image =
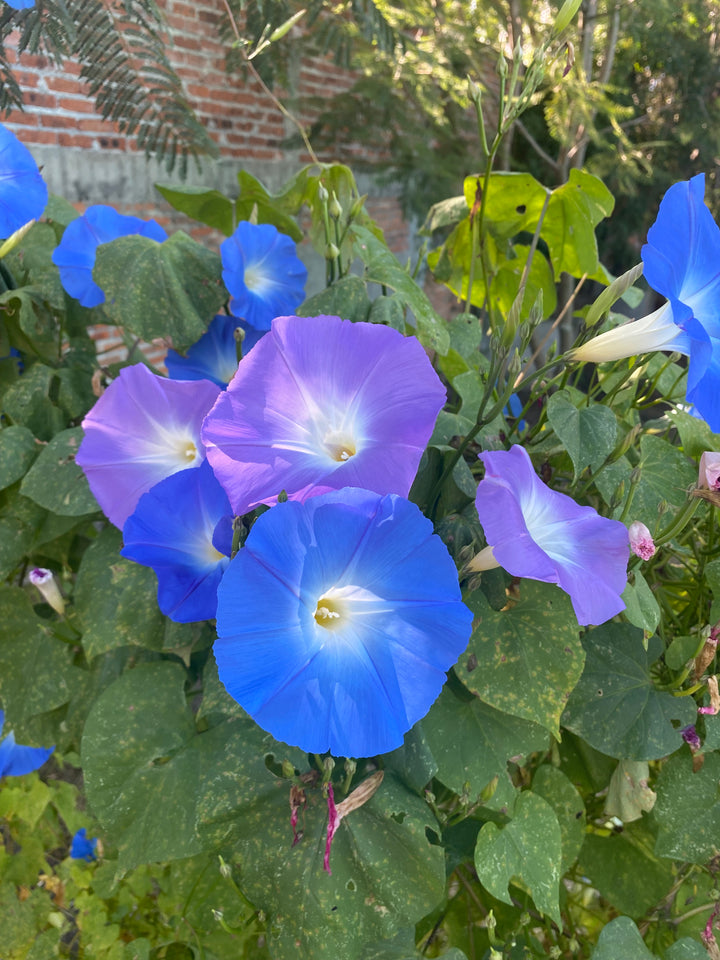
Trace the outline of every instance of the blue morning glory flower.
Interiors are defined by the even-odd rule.
[[[97,838],[87,838],[86,833],[86,828],[83,827],[74,834],[71,845],[70,857],[74,859],[81,859],[90,862],[96,860],[96,849],[98,841]]]
[[[204,461],[197,469],[187,469],[171,475],[157,484],[140,498],[134,513],[127,520],[123,528],[124,545],[121,555],[153,569],[158,577],[158,601],[161,611],[176,622],[191,622],[214,618],[216,610],[218,585],[229,560],[232,543],[232,512],[225,493],[215,478],[208,462]]]
[[[42,214],[48,201],[48,190],[35,161],[29,151],[10,130],[0,124],[0,238],[7,238],[31,220],[38,219]]]
[[[5,0],[8,6],[10,6],[12,9],[19,10],[29,9],[35,6],[35,0]]]
[[[240,327],[245,333],[242,343],[242,356],[245,356],[265,333],[252,327],[244,321],[233,316],[218,314],[213,318],[206,332],[187,352],[187,356],[183,356],[174,350],[168,350],[165,362],[170,378],[180,380],[195,380],[206,379],[222,387],[227,385],[237,370],[238,364],[235,334],[236,328]]]
[[[648,232],[647,243],[641,251],[645,277],[652,288],[669,300],[656,311],[640,320],[632,321],[605,333],[572,352],[572,359],[598,362],[618,359],[656,350],[676,351],[689,356],[687,401],[695,406],[714,432],[720,432],[720,258],[720,231],[704,201],[704,173],[674,185],[666,193],[660,205],[657,219]]]
[[[624,523],[600,516],[592,507],[578,505],[572,498],[548,487],[535,472],[529,456],[523,447],[514,444],[509,451],[496,451],[479,454],[485,466],[485,476],[477,487],[476,506],[488,546],[468,564],[468,570],[479,571],[501,566],[512,575],[556,584],[570,596],[578,622],[582,625],[603,623],[625,608],[621,595],[626,585],[629,554],[629,535]]]
[[[67,226],[59,244],[53,253],[52,260],[59,269],[60,277],[64,289],[86,307],[98,306],[105,301],[105,294],[93,279],[92,274],[98,246],[127,235],[138,235],[148,237],[161,244],[167,237],[166,231],[154,220],[146,221],[136,217],[121,215],[114,208],[104,205],[94,205],[87,208],[84,214],[74,220]]]
[[[294,241],[271,224],[254,224],[243,220],[231,236],[220,245],[224,284],[231,295],[230,312],[258,330],[267,331],[275,317],[293,314],[296,307],[303,301],[307,270],[297,255]]]
[[[41,767],[53,752],[54,748],[38,748],[16,744],[12,730],[0,743],[0,778],[7,776],[21,776],[36,770]],[[0,733],[1,735],[4,722],[4,711],[0,710]]]
[[[228,691],[261,727],[278,739],[310,752],[352,757],[373,756],[397,748],[412,725],[425,715],[443,687],[446,673],[465,649],[471,632],[472,614],[462,602],[455,565],[431,524],[414,504],[396,495],[383,496],[356,488],[346,488],[299,502],[280,503],[256,519],[244,546],[229,564],[218,591],[217,640],[214,647],[220,678]]]

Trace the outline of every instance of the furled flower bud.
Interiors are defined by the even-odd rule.
[[[707,451],[702,454],[700,462],[698,484],[700,488],[715,490],[720,490],[720,453]]]
[[[683,739],[689,746],[692,751],[695,752],[700,749],[701,743],[695,727],[694,725],[689,725],[681,730],[681,734]]]
[[[649,530],[647,526],[639,521],[635,521],[630,524],[628,531],[631,551],[643,560],[648,560],[656,553],[656,548]]]
[[[65,610],[65,603],[54,577],[52,571],[44,568],[34,568],[30,573],[28,578],[30,583],[37,588],[43,598],[59,615],[63,615]]]

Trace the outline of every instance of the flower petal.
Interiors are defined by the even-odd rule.
[[[599,516],[593,508],[576,504],[570,497],[552,490],[535,474],[528,453],[517,444],[508,451],[487,452],[480,455],[487,472],[478,487],[476,503],[481,524],[498,563],[513,575],[557,584],[569,594],[580,625],[604,623],[625,607],[620,595],[626,585],[626,570],[629,553],[628,531],[622,523]],[[587,586],[592,576],[592,587]]]
[[[299,503],[282,503],[258,518],[242,550],[229,565],[218,592],[218,639],[214,647],[220,675],[229,693],[273,736],[308,751],[348,756],[371,756],[399,747],[405,732],[428,711],[444,683],[445,673],[466,647],[473,617],[461,600],[455,567],[445,548],[417,507],[397,496],[381,497],[366,490],[346,489]]]
[[[0,744],[0,778],[4,776],[21,776],[34,771],[43,765],[53,752],[55,748],[38,748],[16,744],[13,731],[11,731]]]
[[[0,123],[0,237],[7,238],[31,220],[41,218],[48,199],[48,191],[37,164],[29,151],[12,132]]]
[[[307,269],[297,255],[294,241],[271,224],[253,224],[243,220],[232,235],[220,245],[223,268],[223,280],[231,295],[230,310],[235,316],[240,317],[257,330],[268,331],[274,317],[290,314],[304,299],[304,289],[307,277]]]
[[[321,316],[312,318],[281,317],[274,320],[271,332],[240,363],[237,374],[206,419],[202,433],[215,474],[226,489],[235,513],[243,514],[259,503],[273,504],[283,489],[291,499],[301,500],[348,485],[404,496],[408,493],[438,413],[445,401],[445,391],[419,342],[388,327]]]
[[[120,528],[135,508],[140,496],[164,478],[180,470],[199,465],[206,453],[199,437],[202,420],[220,392],[218,386],[207,381],[176,381],[155,375],[141,363],[122,369],[83,421],[85,435],[75,459],[86,474],[92,491],[109,520]]]
[[[226,495],[215,478],[208,462],[204,460],[197,469],[183,470],[161,481],[141,497],[134,512],[126,521],[123,529],[124,545],[121,555],[153,569],[158,576],[158,601],[161,611],[176,622],[191,622],[214,618],[217,606],[217,588],[223,573],[229,562],[229,544],[225,543],[227,554],[220,553],[216,545],[215,531],[222,520],[230,519],[231,510]]]
[[[206,379],[222,387],[226,386],[235,374],[238,366],[235,330],[239,327],[243,330],[245,335],[242,341],[242,355],[246,355],[264,334],[237,317],[220,314],[215,316],[208,327],[207,331],[187,352],[186,357],[173,350],[169,350],[165,358],[165,364],[172,379],[189,380]]]

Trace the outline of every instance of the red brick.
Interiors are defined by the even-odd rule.
[[[59,108],[67,111],[83,113],[95,113],[95,106],[93,101],[88,98],[63,98],[58,101]]]

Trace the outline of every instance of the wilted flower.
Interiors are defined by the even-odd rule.
[[[126,520],[123,531],[124,543],[121,555],[152,568],[158,577],[158,602],[162,612],[176,622],[191,622],[213,618],[216,613],[218,584],[229,561],[232,543],[232,514],[226,495],[214,476],[208,462],[204,460],[198,469],[182,470],[162,480],[141,496],[133,514]]]
[[[291,314],[304,298],[304,288],[307,277],[307,269],[297,255],[294,241],[271,224],[253,224],[243,220],[233,234],[220,245],[223,268],[223,281],[231,295],[230,312],[259,330],[267,331],[275,317]]]
[[[480,453],[486,471],[477,491],[476,506],[489,547],[468,565],[471,571],[499,565],[513,575],[557,584],[570,596],[578,621],[582,625],[603,623],[625,608],[621,595],[627,582],[626,570],[629,553],[627,528],[620,522],[602,517],[591,507],[577,505],[570,497],[548,488],[534,471],[530,458],[523,447],[515,445],[508,451]]]
[[[74,859],[81,859],[90,862],[96,860],[96,849],[98,842],[98,838],[87,838],[86,833],[86,828],[82,827],[73,835],[71,846],[70,857]]]
[[[650,532],[646,525],[639,521],[635,521],[630,524],[628,529],[630,548],[632,552],[643,560],[648,560],[656,553],[656,548]]]
[[[105,294],[92,277],[98,247],[117,238],[130,235],[144,236],[161,243],[167,239],[167,233],[155,220],[146,221],[136,217],[121,215],[112,207],[105,205],[94,205],[87,208],[83,215],[70,222],[52,256],[53,263],[58,267],[62,285],[69,294],[79,300],[82,306],[93,307],[105,302]]]
[[[699,477],[698,484],[700,488],[715,490],[720,490],[720,453],[705,451],[701,456],[699,468]]]
[[[90,487],[104,513],[116,527],[122,528],[128,516],[133,512],[140,497],[162,479],[184,469],[199,466],[206,454],[200,439],[200,428],[203,418],[219,394],[219,387],[207,381],[177,381],[154,375],[143,363],[121,369],[118,379],[111,383],[83,421],[85,435],[75,458],[86,474]]]
[[[473,615],[462,602],[455,566],[441,540],[432,531],[432,525],[413,504],[397,496],[381,497],[366,490],[344,489],[298,503],[282,503],[258,517],[243,547],[228,566],[218,591],[216,658],[220,677],[228,691],[260,725],[278,739],[309,752],[359,757],[373,756],[397,748],[412,725],[423,717],[439,694],[447,672],[467,646]]]
[[[693,752],[699,750],[701,746],[701,742],[696,730],[695,725],[691,724],[681,730],[682,739],[687,743]]]
[[[241,515],[260,503],[273,504],[283,489],[291,499],[302,500],[346,485],[405,496],[409,492],[422,454],[445,399],[445,391],[420,343],[413,337],[406,338],[390,327],[320,316],[312,318],[282,317],[275,320],[272,329],[240,363],[238,371],[205,420],[202,436],[212,467],[226,491],[235,513]]]
[[[65,611],[65,602],[62,596],[52,571],[44,568],[35,568],[28,574],[28,580],[40,593],[43,598],[61,617]]]
[[[0,743],[0,778],[7,776],[20,776],[31,772],[41,767],[53,752],[55,748],[38,748],[16,744],[12,730]],[[4,724],[4,711],[0,710],[0,735]]]
[[[165,359],[165,364],[172,379],[187,380],[207,379],[222,387],[226,386],[238,368],[236,331],[239,327],[244,335],[242,339],[242,355],[246,355],[264,334],[236,317],[219,314],[211,321],[206,332],[187,352],[185,357],[173,350],[169,350]]]
[[[33,219],[38,219],[42,214],[48,201],[48,190],[35,161],[29,151],[10,130],[0,123],[0,237],[7,238]],[[23,8],[18,5],[15,9]]]
[[[649,285],[669,300],[659,309],[643,319],[630,322],[599,336],[573,351],[572,359],[597,362],[617,359],[656,350],[676,351],[689,356],[687,400],[694,405],[713,431],[720,432],[720,274],[716,268],[720,258],[720,232],[704,202],[704,174],[673,185],[664,195],[655,223],[648,232],[648,241],[641,251],[645,277]]]

